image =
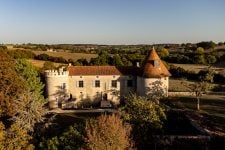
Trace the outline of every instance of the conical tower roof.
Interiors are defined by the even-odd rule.
[[[166,77],[171,76],[170,72],[168,70],[163,63],[155,50],[154,47],[153,48],[146,60],[144,65],[143,72],[143,77],[147,78],[151,78]]]

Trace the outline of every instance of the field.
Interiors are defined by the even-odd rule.
[[[44,63],[47,61],[37,60],[29,59],[28,61],[32,63],[35,67],[40,68],[42,68]],[[64,64],[60,63],[53,63],[55,67],[57,67]]]
[[[42,54],[46,54],[50,56],[57,57],[62,57],[67,60],[70,59],[76,60],[79,59],[84,58],[88,60],[88,61],[92,58],[98,57],[97,56],[97,54],[92,54],[78,53],[62,52],[56,52],[40,51],[31,51],[37,55]]]
[[[207,69],[208,66],[206,65],[192,64],[171,64],[174,65],[178,67],[180,67],[186,70],[193,71],[195,71],[197,73],[201,70]],[[220,64],[215,64],[217,65],[213,66],[213,69],[215,69],[215,71],[223,73],[225,73],[225,62],[221,62]]]

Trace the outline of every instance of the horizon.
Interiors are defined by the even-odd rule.
[[[13,0],[2,0],[0,3],[0,43],[13,44],[33,43],[46,44],[85,44],[108,45],[139,45],[170,44],[197,43],[203,41],[212,41],[216,43],[225,41],[225,21],[224,19],[225,11],[224,7],[225,1],[221,0],[214,1],[210,0],[199,0],[181,1],[173,0],[169,1],[163,0],[145,0],[141,1],[129,0],[118,1],[120,0],[110,1],[98,0],[94,1],[88,0],[84,1],[80,0],[74,1],[70,0],[66,1],[54,0],[41,0],[37,1],[33,0],[23,0],[19,1]]]

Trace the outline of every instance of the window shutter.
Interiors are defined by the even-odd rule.
[[[92,81],[92,86],[95,87],[95,80]]]
[[[83,87],[85,87],[85,81],[83,81]]]
[[[120,89],[120,81],[117,81],[117,89]]]
[[[112,83],[111,79],[108,83],[108,88],[111,89],[111,81]]]
[[[79,87],[79,81],[76,81],[76,87]]]

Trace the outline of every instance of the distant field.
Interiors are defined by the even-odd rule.
[[[43,66],[43,64],[47,61],[37,60],[33,60],[31,59],[27,61],[31,62],[35,67],[42,68]],[[60,63],[55,63],[53,64],[57,67],[64,64]]]
[[[205,69],[208,67],[205,65],[191,64],[171,64],[176,66],[179,67],[180,67],[186,70],[198,72],[201,70]]]
[[[208,67],[207,65],[193,64],[171,64],[176,66],[179,67],[180,67],[186,70],[193,71],[195,71],[197,73],[201,70],[203,70],[207,68]],[[225,73],[225,65],[221,65],[223,64],[223,62],[217,65],[214,65],[216,66],[212,68],[216,69],[214,70],[222,73]]]
[[[50,56],[57,57],[62,57],[67,60],[70,59],[76,60],[79,59],[84,58],[88,60],[90,60],[92,58],[96,58],[97,56],[97,54],[92,54],[78,53],[62,52],[55,52],[39,51],[31,51],[37,55],[42,54],[46,54]]]

